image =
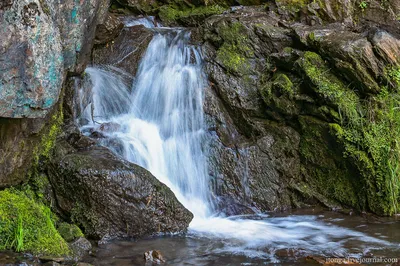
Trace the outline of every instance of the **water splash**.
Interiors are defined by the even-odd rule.
[[[195,215],[190,227],[190,235],[204,238],[228,240],[222,249],[231,252],[249,252],[245,255],[260,256],[260,247],[277,246],[299,248],[322,253],[328,250],[345,250],[345,243],[351,240],[379,245],[391,245],[386,241],[370,237],[358,232],[336,226],[326,225],[312,216],[287,217],[280,219],[271,219],[264,216],[252,217],[252,219],[240,217],[229,218],[217,217],[214,210],[209,184],[205,154],[205,136],[203,110],[203,91],[207,84],[202,68],[201,56],[197,48],[189,45],[189,34],[182,30],[164,30],[160,33],[156,33],[148,48],[140,66],[132,91],[119,79],[117,74],[100,68],[87,68],[92,83],[92,115],[88,112],[82,113],[90,123],[82,127],[83,131],[99,130],[101,123],[113,123],[119,129],[103,132],[108,138],[120,140],[120,149],[112,149],[128,160],[143,166],[174,192],[180,202]]]

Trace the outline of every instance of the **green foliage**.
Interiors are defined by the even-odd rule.
[[[391,66],[386,68],[386,73],[389,79],[394,85],[394,87],[399,87],[400,85],[400,66]]]
[[[349,89],[335,76],[330,71],[330,70],[322,59],[318,54],[311,52],[306,52],[303,57],[299,62],[300,65],[309,79],[314,86],[315,91],[328,103],[333,104],[338,108],[340,114],[343,114],[345,117],[353,122],[357,122],[359,115],[360,103],[357,94]]]
[[[368,3],[365,1],[361,1],[359,5],[359,7],[362,8],[360,9],[364,11],[368,6]]]
[[[222,46],[218,49],[217,53],[217,57],[227,69],[228,71],[233,72],[244,74],[248,73],[250,69],[250,64],[248,60],[249,57],[253,56],[253,52],[250,47],[248,38],[246,36],[246,31],[245,26],[238,22],[236,22],[230,25],[226,25],[222,26],[219,30],[219,34],[223,41]]]
[[[66,255],[70,254],[70,250],[67,244],[54,227],[54,221],[49,208],[39,204],[33,200],[28,198],[23,192],[7,189],[0,192],[0,249],[13,249],[18,252],[27,251],[37,254],[52,255]]]
[[[159,11],[159,16],[162,20],[166,22],[171,23],[184,19],[186,19],[192,17],[202,17],[204,18],[209,16],[223,13],[226,9],[218,5],[212,5],[210,6],[205,6],[190,8],[182,9],[171,6],[162,6]]]
[[[399,209],[400,191],[400,168],[399,164],[400,158],[400,147],[398,143],[400,136],[400,96],[396,90],[390,91],[386,88],[382,88],[380,93],[361,102],[358,97],[352,90],[348,88],[334,76],[319,55],[307,51],[299,63],[306,75],[310,80],[319,96],[329,105],[334,105],[338,110],[341,116],[341,125],[331,125],[331,131],[343,145],[345,150],[344,155],[352,161],[362,175],[362,183],[367,195],[369,209],[378,214],[391,215],[397,213]],[[398,74],[397,69],[388,72],[390,76],[395,82]]]

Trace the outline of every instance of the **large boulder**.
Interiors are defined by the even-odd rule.
[[[37,162],[43,151],[47,152],[51,147],[59,125],[63,121],[58,105],[67,73],[78,73],[82,71],[90,58],[89,56],[92,48],[96,25],[102,22],[108,10],[109,0],[76,1],[72,0],[61,1],[33,0],[11,1],[7,0],[0,3],[0,22],[3,32],[0,37],[0,183],[0,187],[15,185],[24,180],[33,161]],[[51,131],[53,135],[49,138]]]
[[[44,11],[42,6],[39,1],[31,1],[14,1],[12,5],[4,7],[0,11],[0,15],[1,25],[4,31],[0,38],[0,117],[6,117],[17,118],[26,117],[33,118],[44,117],[50,108],[57,102],[64,79],[64,62],[60,32],[54,20]]]
[[[47,171],[61,214],[69,217],[84,228],[85,234],[95,238],[130,237],[138,237],[162,233],[174,233],[186,230],[193,216],[176,198],[172,191],[166,186],[160,182],[149,172],[141,167],[126,161],[116,156],[107,148],[96,146],[93,141],[76,133],[66,140],[61,140],[57,143],[55,151],[51,161],[47,167]]]

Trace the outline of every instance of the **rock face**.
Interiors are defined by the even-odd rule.
[[[146,170],[136,165],[123,160],[113,155],[111,151],[103,147],[97,147],[93,141],[78,134],[73,134],[69,138],[69,143],[65,140],[61,140],[57,143],[55,152],[47,171],[51,184],[54,190],[58,206],[62,213],[80,224],[85,230],[85,234],[97,238],[124,237],[137,237],[160,233],[171,233],[185,231],[194,216],[179,203],[170,189],[160,182]]]
[[[98,65],[109,65],[123,70],[133,77],[135,76],[141,59],[154,34],[153,32],[141,25],[135,26],[125,28],[120,32],[119,36],[110,43],[96,46],[93,50],[92,59],[93,64]]]
[[[80,68],[82,71],[82,66],[85,56],[90,55],[91,45],[90,41],[94,36],[94,29],[97,23],[101,22],[104,18],[108,1],[86,1],[82,5],[78,2],[71,0],[59,5],[51,1],[26,0],[10,2],[0,9],[0,18],[4,33],[1,37],[0,56],[1,61],[0,92],[0,116],[14,118],[26,117],[31,118],[43,118],[58,100],[65,76],[64,69],[74,71]]]
[[[62,89],[67,73],[81,72],[88,61],[93,42],[96,25],[102,22],[107,12],[109,0],[76,1],[72,0],[62,1],[31,0],[13,1],[6,0],[0,3],[0,22],[3,32],[0,37],[0,174],[0,187],[15,185],[24,180],[33,159],[38,158],[42,149],[40,146],[47,141],[46,137],[54,124],[52,118],[60,113],[57,103],[60,102]]]
[[[205,60],[205,68],[210,80],[210,87],[206,90],[205,110],[207,114],[211,141],[209,165],[216,193],[222,200],[266,211],[321,204],[334,208],[345,206],[361,211],[371,211],[385,216],[398,212],[400,191],[392,177],[400,174],[397,170],[399,148],[395,145],[399,126],[397,118],[400,114],[392,106],[399,106],[397,90],[399,86],[399,30],[393,17],[386,17],[383,25],[377,24],[358,7],[352,6],[352,16],[368,22],[364,28],[354,27],[353,21],[345,21],[342,9],[329,13],[327,5],[337,1],[325,1],[325,7],[311,2],[298,7],[282,1],[275,5],[270,5],[266,10],[262,7],[244,7],[230,13],[207,18],[202,26],[193,32],[200,36]],[[390,15],[395,6],[387,7]],[[238,213],[246,212],[239,208]]]
[[[1,35],[0,56],[0,66],[1,70],[0,83],[0,117],[7,117],[16,118],[27,117],[32,118],[43,117],[52,106],[57,102],[61,89],[64,78],[64,61],[62,51],[61,37],[56,24],[49,15],[44,12],[42,7],[38,1],[14,1],[13,5],[3,8],[0,12],[1,25],[5,33]]]

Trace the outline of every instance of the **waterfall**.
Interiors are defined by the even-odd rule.
[[[206,158],[203,152],[205,141],[205,136],[203,112],[203,94],[204,88],[207,84],[202,69],[202,61],[198,48],[188,45],[190,36],[188,32],[181,30],[169,30],[171,31],[156,34],[150,43],[139,67],[136,80],[131,93],[124,83],[118,79],[118,75],[107,70],[96,68],[89,68],[85,71],[91,76],[93,91],[93,118],[87,116],[88,120],[95,120],[85,128],[107,123],[112,123],[119,126],[121,130],[108,132],[108,137],[121,139],[123,147],[120,152],[123,157],[147,169],[162,182],[172,189],[180,202],[198,217],[206,217],[213,213],[212,208],[206,162]]]
[[[346,241],[334,241],[339,238],[357,242],[359,249],[363,248],[363,243],[375,243],[379,245],[390,245],[383,240],[367,236],[362,233],[320,222],[315,216],[292,216],[280,218],[271,218],[266,215],[261,215],[247,219],[243,217],[225,217],[217,216],[212,203],[212,195],[210,190],[205,151],[207,147],[203,109],[203,91],[207,84],[205,75],[202,70],[202,62],[201,55],[196,47],[189,45],[189,35],[185,30],[165,29],[155,33],[140,64],[133,86],[125,81],[118,70],[108,67],[89,67],[86,72],[90,78],[89,96],[79,96],[92,104],[82,104],[82,117],[78,120],[87,122],[80,128],[86,134],[98,130],[108,137],[103,139],[103,144],[128,160],[144,167],[173,191],[180,202],[194,214],[194,218],[189,228],[189,235],[224,240],[224,251],[242,253],[252,256],[265,256],[265,247],[282,248],[295,248],[323,253],[327,251],[347,253],[344,247]],[[245,174],[243,182],[248,182]]]

